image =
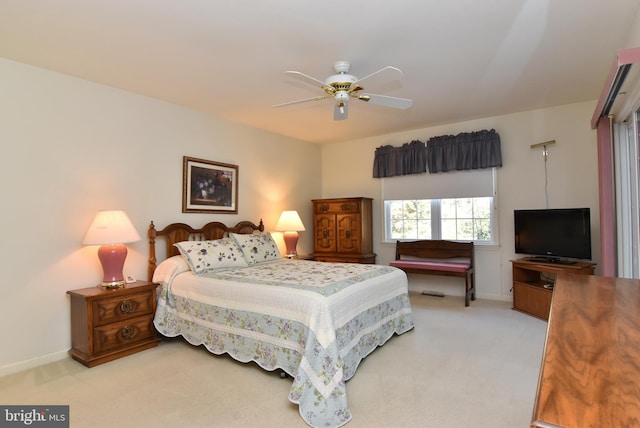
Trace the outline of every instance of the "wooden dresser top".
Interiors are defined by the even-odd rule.
[[[640,426],[640,280],[569,274],[562,274],[556,282],[532,422],[532,427],[621,427]]]

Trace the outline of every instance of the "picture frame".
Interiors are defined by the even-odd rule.
[[[185,156],[183,156],[183,176],[182,213],[221,213],[238,214],[238,190],[239,166]]]

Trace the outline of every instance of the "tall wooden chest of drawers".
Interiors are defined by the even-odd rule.
[[[91,287],[66,292],[71,296],[71,328],[72,348],[69,352],[74,359],[89,367],[104,363],[157,345],[159,337],[153,325],[156,303],[156,283],[138,281],[120,288],[111,288]]]
[[[317,199],[313,200],[314,246],[313,258],[317,261],[336,262],[369,263],[375,263],[376,256],[373,252],[372,231],[372,198],[356,197],[358,198],[345,198]]]

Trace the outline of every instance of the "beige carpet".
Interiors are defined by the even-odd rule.
[[[347,383],[349,406],[354,418],[345,428],[384,427],[482,427],[503,428],[527,427],[530,423],[546,327],[545,322],[511,310],[510,303],[478,300],[465,309],[462,297],[435,297],[411,295],[416,329],[401,336],[395,337],[364,360],[352,380]],[[262,370],[254,364],[240,364],[227,357],[214,356],[181,340],[162,342],[158,347],[90,369],[69,359],[0,378],[0,404],[69,404],[71,427],[83,428],[196,427],[306,427],[295,405],[288,402],[287,395],[292,381]]]

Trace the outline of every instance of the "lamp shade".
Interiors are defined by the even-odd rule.
[[[102,211],[98,212],[85,236],[82,244],[86,245],[123,244],[138,241],[141,239],[126,213],[120,210],[111,210],[109,211]]]
[[[276,225],[276,231],[288,232],[291,231],[305,231],[305,228],[296,210],[291,210],[289,211],[283,211]]]

